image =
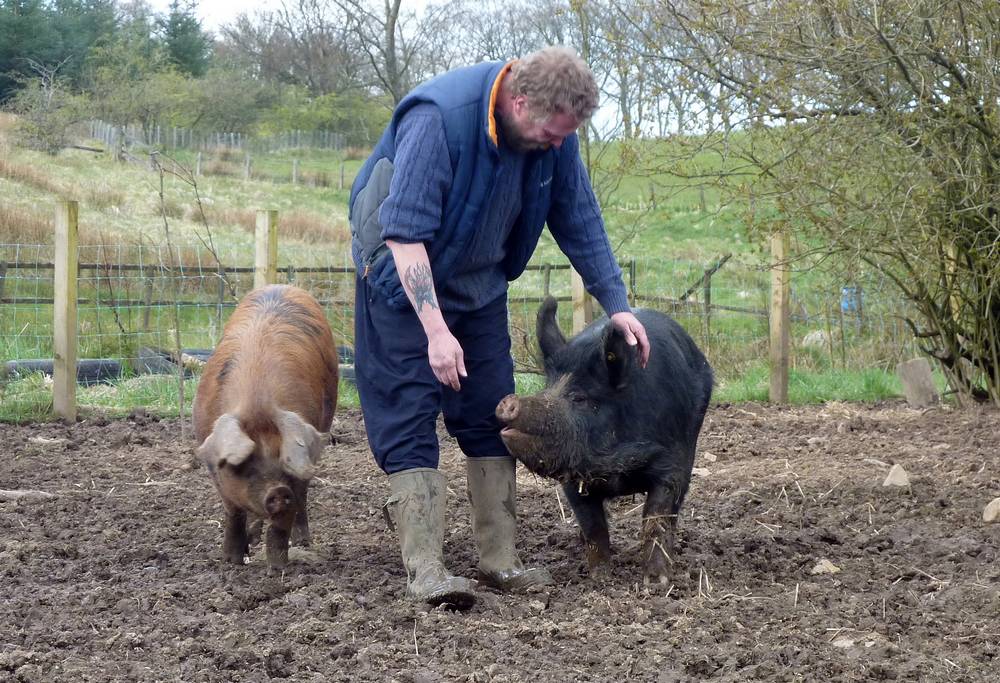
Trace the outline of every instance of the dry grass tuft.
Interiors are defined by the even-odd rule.
[[[15,163],[0,157],[0,176],[19,183],[31,186],[56,195],[62,196],[67,194],[62,186],[41,172],[31,167]]]
[[[45,213],[29,209],[4,204],[0,204],[0,243],[11,244],[47,244],[52,241],[53,229],[53,216],[51,212]]]
[[[251,233],[255,231],[256,214],[254,210],[225,207],[204,206],[205,217],[210,227],[219,226],[232,226],[239,227],[246,231]],[[196,206],[190,206],[185,215],[186,220],[201,224],[201,218]]]
[[[0,243],[30,245],[47,245],[53,243],[54,233],[54,209],[40,210],[35,208],[21,207],[0,203]],[[93,225],[81,220],[79,226],[78,245],[85,247],[92,247],[107,241]]]
[[[89,207],[101,210],[112,207],[116,207],[120,208],[124,206],[127,200],[127,195],[124,191],[105,185],[92,184],[84,189],[84,204]]]
[[[16,116],[10,113],[0,111],[0,135],[5,135],[13,132],[17,125],[18,120]]]
[[[331,186],[331,180],[329,175],[326,171],[308,172],[309,171],[300,173],[300,182],[307,186],[327,188]]]
[[[236,162],[242,160],[245,156],[245,152],[237,148],[227,147],[221,147],[214,150],[214,156],[216,161],[225,162]]]
[[[283,236],[309,243],[322,244],[339,244],[347,242],[350,238],[349,230],[343,221],[335,221],[310,212],[297,210],[279,214],[279,233]]]
[[[344,159],[350,161],[365,160],[370,154],[372,149],[361,147],[356,147],[353,146],[344,148]]]
[[[205,175],[228,177],[236,177],[244,172],[237,165],[221,160],[212,160],[204,165],[201,172]]]
[[[159,203],[157,206],[157,213],[165,214],[167,218],[180,220],[185,218],[189,210],[187,206],[181,202],[171,197],[167,196],[162,199],[162,207]]]
[[[300,210],[279,213],[279,233],[282,237],[317,244],[341,244],[350,240],[350,234],[346,222],[326,217],[312,212]],[[210,227],[219,226],[238,227],[251,234],[255,231],[256,221],[256,211],[249,209],[207,206],[204,213]],[[190,206],[184,214],[186,220],[197,223],[202,222],[196,207]]]

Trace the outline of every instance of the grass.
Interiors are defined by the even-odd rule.
[[[169,418],[179,415],[177,378],[169,375],[141,375],[124,378],[116,382],[79,388],[77,396],[80,417],[124,417],[136,407],[141,407],[150,413]],[[821,404],[831,400],[869,402],[898,398],[903,394],[896,375],[880,370],[847,371],[833,369],[819,372],[790,371],[789,403],[793,405]],[[40,373],[7,381],[0,391],[0,422],[30,423],[52,420],[51,379]],[[757,364],[735,378],[718,382],[713,394],[713,403],[768,402],[769,377],[766,365]],[[523,394],[536,392],[544,388],[544,378],[538,374],[515,373],[516,393]],[[339,387],[338,409],[359,408],[360,404],[356,386],[342,380]],[[185,381],[185,415],[190,415],[191,404],[199,381],[195,378]],[[943,393],[945,384],[942,376],[935,374],[938,389]]]
[[[821,371],[809,371],[793,370],[789,372],[789,403],[793,405],[818,404],[831,400],[872,402],[902,397],[902,389],[898,378],[894,374],[878,369],[856,370],[829,369]],[[721,381],[715,389],[713,401],[721,403],[767,402],[769,398],[769,373],[767,365],[762,363],[754,366],[738,376]]]
[[[79,417],[83,419],[100,416],[109,418],[126,416],[138,406],[150,413],[167,418],[175,418],[180,414],[177,377],[169,375],[139,375],[124,378],[110,383],[78,387],[77,398]],[[50,421],[54,419],[51,394],[51,378],[41,373],[35,373],[7,381],[0,386],[0,422],[26,423]],[[358,408],[359,402],[356,387],[342,380],[339,387],[338,408]],[[191,405],[198,387],[198,377],[185,380],[185,416],[190,417]]]
[[[141,346],[172,347],[173,299],[199,303],[178,308],[183,347],[213,347],[234,304],[230,285],[239,297],[252,286],[251,274],[231,275],[220,289],[215,258],[202,245],[210,236],[223,265],[251,265],[256,209],[279,210],[279,280],[291,265],[296,268],[350,265],[346,213],[349,185],[365,156],[356,149],[342,155],[330,150],[293,150],[252,156],[251,179],[244,179],[244,152],[232,149],[204,156],[196,187],[171,173],[164,177],[164,201],[159,199],[159,178],[143,157],[122,165],[104,156],[72,149],[54,157],[14,147],[8,137],[11,128],[0,126],[0,262],[50,261],[54,201],[67,197],[81,201],[81,262],[101,264],[101,268],[82,272],[79,357],[132,358]],[[719,161],[704,153],[682,162],[685,140],[628,150],[612,145],[602,163],[613,166],[629,153],[648,155],[654,146],[667,161],[649,175],[623,176],[604,209],[608,231],[638,305],[664,308],[663,297],[674,299],[691,289],[686,306],[668,308],[706,352],[720,379],[719,400],[759,400],[768,333],[767,318],[752,312],[767,309],[770,294],[765,252],[747,239],[742,206],[722,206],[718,189],[680,180],[672,173],[719,167]],[[866,283],[865,317],[839,314],[840,280],[817,270],[793,274],[793,401],[876,400],[899,393],[890,374],[897,362],[917,353],[899,319],[900,304],[881,283]],[[51,357],[51,308],[43,303],[20,306],[0,305],[0,359]],[[353,276],[295,271],[293,280],[327,302],[327,314],[338,340],[351,343]],[[515,298],[538,297],[545,288],[545,274],[531,270],[511,285],[511,318],[518,368],[533,368],[533,332],[536,303],[518,303]],[[44,299],[52,296],[51,271],[9,270],[3,282],[2,297]],[[151,395],[129,389],[94,398],[95,406],[110,408],[115,401],[146,400],[169,411],[154,389]],[[566,259],[546,231],[532,262],[566,264]],[[556,296],[570,297],[568,271],[553,271],[548,290]],[[710,292],[700,283],[705,269],[730,252],[733,258],[712,277]],[[177,261],[183,268],[179,293],[158,266]],[[149,272],[117,272],[118,263],[148,263]],[[191,169],[197,156],[189,150],[168,153]],[[164,212],[176,250],[170,255],[164,250]],[[570,331],[571,311],[567,301],[559,310],[564,331]],[[702,306],[707,295],[713,305],[745,311],[715,309],[707,319]],[[802,341],[809,335],[822,334],[825,341],[817,348]],[[149,297],[153,305],[108,305],[109,301],[143,302]],[[292,162],[297,164],[299,183],[291,184]],[[24,411],[43,410],[21,402]]]

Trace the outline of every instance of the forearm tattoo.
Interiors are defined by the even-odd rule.
[[[432,275],[429,264],[414,264],[407,269],[405,276],[406,284],[412,294],[417,313],[421,312],[425,303],[436,310],[438,306],[435,298]]]

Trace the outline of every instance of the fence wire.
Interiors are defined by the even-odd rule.
[[[252,254],[249,247],[214,254],[199,243],[185,243],[171,249],[158,245],[89,245],[78,248],[78,356],[81,366],[79,377],[85,384],[141,383],[169,379],[165,373],[192,359],[205,359],[220,338],[226,321],[241,297],[253,288]],[[768,356],[770,277],[766,268],[732,260],[706,278],[712,264],[626,256],[620,258],[631,302],[636,306],[658,309],[672,314],[705,351],[722,382],[754,366],[765,362]],[[817,283],[804,275],[792,274],[792,367],[801,370],[891,368],[917,351],[902,319],[911,309],[877,278],[857,279],[849,283]],[[4,400],[23,399],[18,392],[45,395],[53,350],[53,249],[52,245],[0,244],[0,360],[6,361]],[[509,291],[509,320],[516,366],[521,372],[539,370],[535,339],[535,317],[539,304],[547,294],[559,300],[559,321],[566,335],[571,333],[573,309],[568,262],[534,262]],[[277,281],[295,284],[312,293],[323,307],[339,345],[353,346],[354,270],[346,252],[321,267],[298,267],[279,258]],[[79,405],[104,405],[108,393],[80,391]],[[177,359],[174,329],[179,329],[182,357]]]

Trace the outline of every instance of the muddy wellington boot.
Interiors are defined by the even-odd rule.
[[[483,583],[505,592],[517,592],[548,585],[553,582],[550,573],[543,568],[525,568],[518,557],[515,547],[516,521],[515,503],[516,491],[515,464],[512,457],[467,457],[468,492],[472,510],[472,527],[480,558],[478,579]]]
[[[444,604],[457,609],[467,609],[476,602],[475,583],[468,579],[451,575],[443,564],[443,544],[445,525],[446,484],[444,476],[438,470],[427,468],[416,468],[395,473],[389,476],[391,495],[386,505],[398,532],[403,561],[407,572],[407,595],[412,598],[436,606]]]

